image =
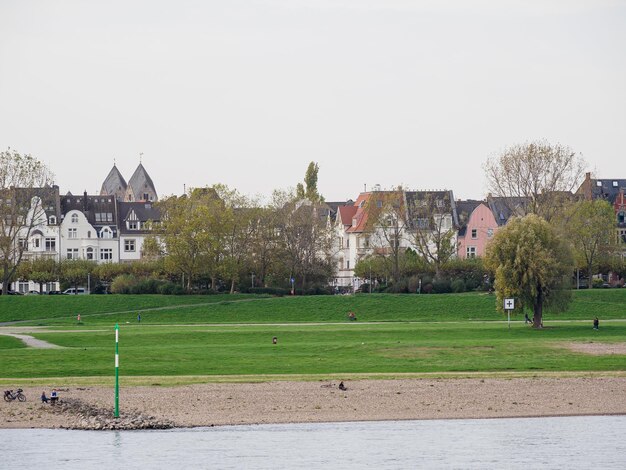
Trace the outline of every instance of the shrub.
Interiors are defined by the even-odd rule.
[[[277,287],[252,287],[247,289],[248,293],[255,294],[264,294],[273,295],[281,297],[289,294],[289,290]]]
[[[452,292],[451,284],[449,280],[445,279],[441,279],[439,280],[435,280],[432,285],[433,285],[433,291],[438,294],[444,293],[448,293]]]
[[[116,277],[111,284],[110,289],[113,294],[130,294],[137,283],[136,279],[133,275],[129,274],[123,274]]]
[[[466,288],[466,284],[464,280],[462,279],[456,279],[451,282],[451,288],[452,292],[456,293],[460,293],[465,292]]]

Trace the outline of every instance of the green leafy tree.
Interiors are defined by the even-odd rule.
[[[615,226],[615,214],[613,208],[606,200],[592,200],[590,201],[580,201],[570,206],[566,212],[563,221],[562,228],[564,235],[572,244],[577,261],[585,266],[589,277],[590,287],[593,274],[600,260],[608,260],[610,256],[617,248],[617,236]]]
[[[61,262],[60,271],[60,279],[66,284],[76,289],[80,286],[83,286],[87,284],[89,274],[95,271],[97,265],[95,262],[86,260],[65,260]]]
[[[495,286],[498,310],[503,311],[503,302],[505,298],[517,298],[516,310],[522,311],[526,308],[532,309],[533,315],[533,327],[541,328],[544,309],[556,312],[565,310],[571,299],[571,292],[568,284],[574,265],[571,249],[557,234],[556,230],[540,217],[532,213],[522,218],[513,217],[506,226],[499,230],[487,248],[485,264],[495,275]]]
[[[26,280],[31,280],[39,284],[39,292],[43,294],[43,285],[50,282],[54,282],[59,280],[59,267],[57,262],[53,258],[47,257],[39,257],[20,264],[18,271],[18,278]]]
[[[211,248],[214,242],[214,235],[211,231],[211,224],[224,207],[215,191],[209,188],[191,190],[189,194],[179,197],[173,196],[157,203],[161,213],[160,237],[166,247],[165,269],[180,274],[185,278],[185,288],[190,291],[196,277],[210,264],[213,255]]]
[[[311,161],[307,168],[304,179],[305,185],[298,183],[296,190],[296,194],[299,199],[303,199],[305,198],[313,202],[323,202],[323,197],[320,196],[317,187],[319,167],[318,164]]]

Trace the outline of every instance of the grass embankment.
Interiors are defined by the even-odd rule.
[[[52,321],[37,320],[37,315],[48,315],[32,307],[40,298],[6,297],[19,306],[13,299],[24,301],[19,317],[31,319],[33,324],[61,324],[63,332],[38,332],[32,335],[65,348],[53,350],[24,348],[17,339],[0,336],[0,378],[51,377],[110,377],[112,373],[113,323],[120,322],[121,374],[126,377],[147,377],[148,383],[162,382],[152,377],[188,377],[199,376],[221,378],[225,376],[272,377],[286,375],[292,378],[343,376],[370,376],[396,374],[500,373],[509,374],[609,371],[625,371],[624,355],[594,356],[573,352],[566,347],[569,342],[626,342],[626,322],[604,320],[625,318],[626,293],[625,289],[577,292],[570,312],[556,316],[547,315],[545,329],[536,331],[518,321],[508,330],[506,323],[491,321],[506,319],[494,310],[495,296],[477,294],[416,296],[376,295],[261,299],[246,297],[81,296],[83,324],[77,326],[74,314]],[[148,309],[173,300],[192,302],[190,306],[160,310],[143,310],[141,324],[137,324],[135,304]],[[121,313],[104,316],[100,299],[105,299]],[[63,296],[56,310],[71,309],[73,298]],[[591,329],[591,318],[597,315],[602,319],[600,332]],[[347,310],[355,310],[358,322],[346,322]],[[272,345],[272,336],[278,336],[278,345]],[[551,318],[565,321],[551,324]],[[372,324],[367,321],[381,321],[386,323]]]
[[[359,322],[419,321],[423,322],[476,321],[497,321],[505,318],[495,310],[495,296],[482,293],[442,295],[391,295],[383,294],[347,296],[315,296],[274,298],[244,295],[190,296],[121,296],[117,295],[99,296],[0,296],[0,321],[17,320],[29,320],[31,325],[76,325],[76,315],[80,313],[84,327],[89,326],[131,323],[136,323],[137,313],[141,313],[143,324],[248,323],[344,322],[348,310],[356,313]],[[595,315],[603,319],[626,318],[626,289],[590,290],[574,292],[574,300],[568,312],[557,315],[545,314],[545,320],[591,320]]]

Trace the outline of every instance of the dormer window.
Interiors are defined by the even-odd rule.
[[[619,185],[618,186],[618,181],[613,181],[612,183],[613,187],[617,188]]]
[[[602,181],[598,180],[596,182],[596,186],[598,187],[602,187]]]
[[[56,225],[57,221],[57,220],[55,216],[50,216],[49,219],[48,224],[51,225]]]
[[[138,222],[136,221],[129,221],[128,224],[128,229],[131,230],[138,230]]]
[[[71,222],[74,223],[78,223],[78,215],[76,214],[72,214],[71,218]]]

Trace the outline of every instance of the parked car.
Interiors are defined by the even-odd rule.
[[[68,295],[74,295],[79,294],[77,295],[86,294],[86,292],[85,288],[79,288],[81,287],[77,288],[69,288],[64,291],[63,290],[63,294]]]
[[[64,294],[62,292],[58,290],[53,290],[55,291],[48,291],[47,294],[50,295],[60,295]]]
[[[40,295],[40,292],[35,290],[32,290],[28,291],[27,295]]]

